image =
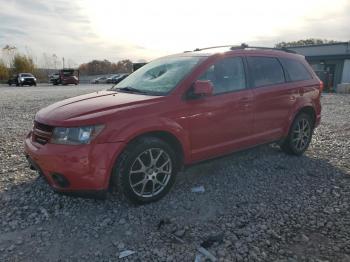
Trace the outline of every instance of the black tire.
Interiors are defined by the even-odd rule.
[[[167,143],[160,139],[153,137],[142,137],[130,143],[120,156],[115,164],[111,182],[115,186],[116,186],[126,199],[134,204],[147,204],[158,200],[165,196],[170,190],[175,181],[178,170],[178,161],[175,152]],[[149,156],[149,150],[154,153],[158,151],[162,158],[164,158],[164,161],[161,165],[167,162],[165,159],[169,159],[170,163],[170,170],[166,170],[170,174],[164,174],[164,178],[167,177],[167,181],[163,179],[163,184],[159,183],[162,189],[158,191],[156,195],[152,195],[159,180],[156,176],[162,176],[162,172],[156,173],[151,173],[156,171],[152,171],[152,164],[148,165],[140,165],[142,170],[143,169],[149,170],[141,173],[133,171],[133,175],[131,177],[131,169],[135,167],[138,158],[142,158],[142,161],[147,161],[147,159],[152,160]],[[152,194],[149,196],[141,196],[137,193],[138,189],[141,189],[142,193],[150,186],[152,187]],[[137,175],[144,178],[135,183],[134,183],[134,187],[131,185],[133,177]],[[163,161],[160,157],[156,160],[154,168],[160,169],[159,163],[157,168],[157,161]],[[140,186],[135,186],[135,185],[141,182]],[[153,178],[149,177],[155,174]]]
[[[299,113],[295,118],[290,128],[287,138],[283,141],[281,145],[281,149],[288,154],[300,156],[306,151],[312,139],[313,132],[314,128],[314,122],[312,118],[309,114],[303,113]],[[303,130],[301,134],[301,129]]]

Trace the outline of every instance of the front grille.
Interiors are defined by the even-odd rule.
[[[35,128],[42,131],[48,132],[52,132],[54,127],[44,124],[40,123],[36,121],[34,121],[34,128]]]
[[[49,142],[52,136],[52,134],[54,127],[44,124],[43,124],[36,121],[34,122],[33,133],[33,141],[43,145]]]

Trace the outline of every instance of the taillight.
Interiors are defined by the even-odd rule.
[[[320,92],[323,92],[324,85],[323,81],[320,81],[320,85],[319,86]]]

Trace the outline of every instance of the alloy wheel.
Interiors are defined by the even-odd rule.
[[[167,185],[170,179],[172,171],[172,161],[170,157],[167,152],[160,148],[152,148],[146,150],[137,156],[130,168],[129,175],[129,182],[132,189],[136,195],[147,198],[149,197],[153,197],[161,193]]]
[[[308,120],[304,118],[301,118],[297,123],[293,131],[292,138],[292,143],[295,148],[299,151],[301,151],[305,149],[308,145],[311,135],[311,127]]]

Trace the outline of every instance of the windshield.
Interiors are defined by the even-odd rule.
[[[159,95],[165,95],[175,87],[198,63],[203,57],[167,57],[155,60],[147,64],[136,71],[122,81],[120,83],[113,87],[113,90],[124,89],[129,91],[131,87],[135,91],[139,91],[145,93],[149,93]]]
[[[23,73],[25,74],[21,74],[21,77],[32,77],[32,75],[28,73]]]

